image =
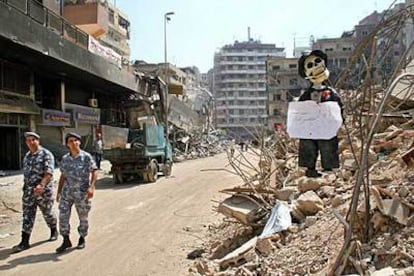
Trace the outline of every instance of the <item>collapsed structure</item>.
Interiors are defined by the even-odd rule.
[[[407,48],[394,72],[388,75],[377,74],[390,52],[394,37],[414,15],[413,7],[409,6],[385,19],[362,41],[358,44],[347,67],[341,72],[335,82],[344,100],[346,111],[346,119],[339,135],[341,168],[333,173],[325,174],[319,179],[307,178],[297,165],[298,142],[280,131],[269,137],[258,137],[259,146],[247,152],[241,152],[233,157],[229,156],[229,164],[245,184],[221,191],[231,195],[218,205],[216,210],[226,216],[224,222],[211,230],[209,240],[198,254],[189,254],[189,258],[198,258],[191,270],[196,275],[341,275],[348,274],[371,275],[414,275],[414,243],[412,237],[414,230],[414,196],[413,192],[414,176],[414,127],[413,111],[414,105],[412,59],[412,44]]]

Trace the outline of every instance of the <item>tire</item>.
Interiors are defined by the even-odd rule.
[[[156,181],[158,177],[158,166],[157,161],[153,159],[151,162],[150,162],[148,171],[145,174],[146,174],[146,178],[144,174],[144,180],[145,179],[151,183],[156,182]]]
[[[166,176],[170,176],[172,172],[172,162],[170,161],[168,161],[164,164],[163,169],[163,175]]]

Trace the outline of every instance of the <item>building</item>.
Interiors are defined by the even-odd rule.
[[[62,9],[63,16],[66,20],[92,37],[89,43],[95,43],[96,51],[97,52],[103,55],[118,55],[120,59],[127,63],[129,62],[130,52],[129,40],[130,36],[130,23],[128,17],[113,5],[106,0],[91,0],[87,1],[81,0],[65,0]],[[109,49],[113,50],[113,52],[108,50]]]
[[[268,97],[266,89],[266,61],[268,57],[285,56],[284,48],[280,48],[273,44],[265,44],[253,39],[249,36],[247,42],[240,42],[236,41],[232,44],[223,46],[215,55],[214,60],[214,79],[213,94],[215,98],[216,107],[215,116],[215,124],[217,128],[226,129],[229,135],[237,139],[247,139],[253,133],[257,133],[257,130],[267,125],[267,107]]]
[[[353,30],[348,32],[344,32],[341,37],[337,38],[328,38],[318,39],[314,42],[312,46],[312,50],[321,50],[327,54],[328,58],[328,62],[327,66],[329,70],[330,74],[329,78],[333,84],[337,78],[339,74],[347,65],[355,48],[356,41]]]
[[[296,97],[300,96],[301,92],[309,86],[308,82],[299,76],[298,71],[298,58],[293,58],[273,57],[266,60],[267,76],[268,106],[268,128],[274,130],[285,129],[287,116],[288,103]]]
[[[87,148],[92,142],[101,125],[126,126],[125,109],[123,105],[130,95],[138,92],[139,78],[109,58],[96,53],[91,47],[92,36],[69,22],[60,15],[63,7],[58,5],[59,1],[43,1],[43,5],[39,1],[31,0],[0,1],[0,133],[0,170],[20,169],[23,156],[27,149],[24,144],[23,132],[29,130],[37,131],[41,136],[43,144],[48,146],[55,154],[56,159],[60,159],[61,155],[66,149],[64,145],[64,135],[70,131],[75,131],[82,135],[82,146]],[[99,32],[99,20],[94,19],[89,30]],[[102,7],[97,4],[94,9],[100,13]]]
[[[411,24],[408,21],[404,28],[400,28],[402,29],[397,31],[394,29],[391,36],[389,32],[385,32],[386,37],[380,34],[377,38],[377,50],[375,63],[380,64],[379,68],[374,68],[371,73],[377,77],[378,82],[381,82],[390,78],[405,52],[407,48],[409,40],[412,35],[407,35],[407,30],[409,33],[412,28],[407,28],[407,24]],[[406,4],[404,3],[399,3],[394,5],[391,9],[379,13],[375,11],[360,21],[355,27],[355,37],[357,44],[364,40],[371,32],[375,30],[379,23],[394,15],[405,8]],[[370,47],[366,47],[364,54],[368,58],[370,55]]]

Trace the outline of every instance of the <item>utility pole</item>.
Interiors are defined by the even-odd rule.
[[[170,19],[170,15],[174,15],[174,12],[168,12],[164,14],[164,79],[166,83],[166,87],[165,91],[166,91],[165,101],[166,105],[165,109],[166,115],[165,114],[166,120],[165,124],[167,139],[169,135],[168,117],[169,109],[169,103],[168,99],[169,93],[169,84],[168,69],[169,69],[167,57],[167,23]]]

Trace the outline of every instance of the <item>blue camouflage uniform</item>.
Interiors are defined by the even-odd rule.
[[[91,208],[91,200],[87,198],[87,193],[90,183],[90,176],[92,171],[97,169],[95,162],[90,154],[82,150],[81,150],[77,156],[73,157],[69,153],[64,155],[62,158],[60,169],[65,178],[59,204],[59,223],[60,233],[64,236],[68,236],[70,233],[70,218],[72,205],[74,204],[80,221],[78,229],[80,236],[86,237],[88,233],[88,214]]]
[[[51,178],[50,182],[45,185],[43,193],[36,197],[33,190],[41,181],[45,173],[49,173],[53,176],[54,164],[55,163],[53,154],[48,150],[40,146],[38,151],[35,153],[27,152],[24,158],[23,163],[24,180],[22,201],[23,215],[23,222],[22,231],[28,234],[31,234],[36,216],[37,205],[41,211],[46,222],[50,228],[56,228],[57,220],[55,213],[53,210],[54,199],[53,194],[53,177]]]

